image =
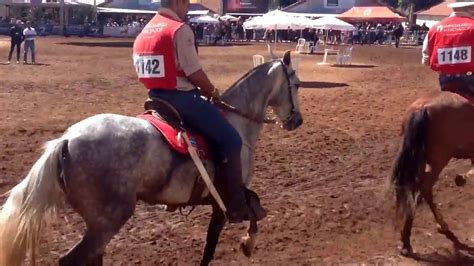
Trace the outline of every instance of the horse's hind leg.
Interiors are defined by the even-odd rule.
[[[439,227],[438,232],[444,235],[453,242],[455,246],[460,247],[465,247],[452,232],[447,224],[444,219],[437,205],[434,201],[433,196],[433,187],[437,181],[442,170],[445,166],[448,161],[447,159],[441,162],[439,161],[436,163],[431,163],[431,168],[429,172],[426,172],[421,176],[420,185],[421,194],[430,208]]]
[[[410,242],[412,228],[415,215],[415,213],[411,214],[413,215],[406,215],[403,228],[401,231],[401,238],[403,246],[402,247],[401,254],[404,256],[408,256],[412,254],[413,254],[413,249],[411,245],[411,240]],[[416,191],[411,192],[414,193],[413,197],[416,198],[416,203],[415,210],[416,212],[416,207],[418,206],[421,201],[421,197],[416,197],[416,193],[419,193]]]
[[[437,205],[433,200],[433,196],[432,189],[423,192],[423,196],[430,208],[432,212],[439,227],[438,232],[444,235],[450,240],[452,241],[455,246],[460,248],[465,246],[463,245],[450,229],[448,225],[445,221]]]
[[[100,191],[104,194],[90,193],[82,194],[91,191],[97,192],[95,189],[90,191],[86,188],[81,190],[81,194],[68,193],[67,196],[74,210],[82,216],[86,224],[86,230],[82,239],[66,254],[60,258],[59,265],[102,265],[102,257],[106,246],[113,237],[133,214],[135,209],[136,199],[131,190],[125,193],[111,190]],[[100,195],[106,195],[107,192],[107,198]]]
[[[61,257],[59,261],[59,265],[63,266],[88,265],[102,265],[102,255],[106,245],[112,238],[115,234],[115,232],[106,232],[98,230],[92,229],[87,229],[83,237],[78,244],[75,245],[65,256]]]
[[[61,265],[102,265],[102,258],[106,246],[114,236],[131,216],[134,210],[134,202],[132,206],[128,206],[128,211],[126,206],[120,205],[115,206],[115,208],[122,209],[123,213],[119,219],[114,220],[112,215],[107,215],[103,213],[101,216],[93,220],[86,220],[86,224],[87,228],[83,237],[67,254],[60,258],[59,263]]]

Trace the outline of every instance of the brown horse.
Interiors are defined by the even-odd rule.
[[[395,162],[393,173],[390,180],[396,194],[396,216],[397,225],[404,225],[401,229],[402,255],[411,255],[413,251],[410,242],[410,238],[416,206],[423,198],[429,206],[439,227],[438,231],[449,239],[459,248],[468,248],[460,242],[450,230],[433,199],[433,187],[437,181],[442,170],[447,165],[451,158],[462,159],[470,159],[474,166],[474,102],[458,94],[450,92],[442,92],[436,95],[418,99],[410,107],[402,127],[403,141],[398,157]],[[469,175],[474,171],[470,170]]]

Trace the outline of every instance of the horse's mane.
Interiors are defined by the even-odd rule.
[[[237,88],[240,83],[244,80],[245,80],[256,72],[268,67],[270,65],[279,60],[275,59],[277,60],[272,60],[263,64],[257,66],[250,70],[234,83],[227,89],[223,92],[223,95],[230,93],[235,89]]]

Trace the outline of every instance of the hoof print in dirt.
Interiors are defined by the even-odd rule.
[[[460,174],[456,175],[455,180],[455,184],[459,187],[460,187],[464,186],[467,182],[466,176],[462,175],[458,175]]]

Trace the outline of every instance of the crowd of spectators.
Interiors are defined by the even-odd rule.
[[[246,30],[243,25],[244,18],[240,17],[234,20],[219,20],[218,23],[188,23],[194,31],[198,42],[204,42],[211,44],[245,41],[290,42],[297,42],[299,38],[303,38],[309,41],[318,42],[318,40],[322,40],[332,43],[346,43],[366,45],[383,44],[390,44],[395,41],[397,47],[401,38],[410,38],[416,42],[421,42],[425,35],[429,29],[425,24],[421,25],[415,24],[406,30],[400,23],[390,22],[385,23],[379,22],[367,22],[355,24],[355,29],[351,32],[344,32],[332,30],[326,31],[314,29],[295,30],[291,29],[275,31],[271,29],[265,30]],[[98,21],[98,26],[94,23],[87,26],[126,27],[143,28],[154,14],[145,15],[99,14]],[[58,22],[44,15],[43,20],[35,23],[37,24],[41,35],[43,29],[49,27],[58,26]],[[0,18],[0,23],[9,23],[9,18]],[[81,21],[76,21],[72,24],[81,24]]]
[[[383,22],[367,22],[355,24],[355,29],[350,32],[343,32],[335,30],[323,30],[313,29],[295,30],[291,29],[283,30],[279,30],[275,33],[274,29],[262,30],[246,30],[243,26],[243,18],[236,21],[219,21],[219,23],[194,23],[190,24],[196,35],[196,39],[199,41],[211,40],[212,45],[221,40],[225,42],[242,41],[247,41],[288,42],[297,42],[299,38],[303,38],[309,41],[317,42],[323,40],[329,43],[345,43],[366,45],[381,44],[389,44],[394,43],[398,47],[401,39],[406,38],[412,39],[416,43],[421,42],[429,29],[425,24],[421,25],[414,24],[411,28],[405,29],[401,23],[393,22],[381,23]]]

